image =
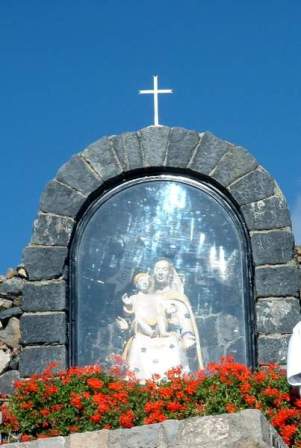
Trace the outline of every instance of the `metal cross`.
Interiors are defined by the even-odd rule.
[[[153,94],[154,96],[154,126],[160,126],[159,123],[158,99],[158,94],[166,94],[173,93],[173,90],[169,89],[158,89],[158,77],[156,74],[153,78],[154,87],[153,90],[139,90],[139,94]]]

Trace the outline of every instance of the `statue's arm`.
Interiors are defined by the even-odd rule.
[[[160,336],[169,336],[169,334],[167,330],[167,313],[165,307],[164,308],[163,304],[159,304],[158,307],[158,324],[159,332]]]
[[[183,346],[187,349],[195,345],[196,341],[195,330],[192,317],[191,312],[187,306],[181,303],[178,306],[178,314],[179,322],[181,330],[181,337],[183,342]]]
[[[119,316],[116,319],[116,323],[121,331],[124,331],[129,329],[129,326],[127,321],[123,318]]]
[[[137,328],[139,332],[148,336],[153,337],[155,333],[151,326],[146,323],[146,322],[141,319],[137,319],[136,322]]]

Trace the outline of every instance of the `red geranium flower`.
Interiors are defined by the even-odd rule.
[[[52,384],[48,385],[46,385],[45,388],[44,395],[47,397],[49,397],[57,393],[58,391],[58,390],[57,386],[56,386]]]
[[[107,400],[107,396],[105,394],[101,393],[98,393],[94,395],[92,399],[93,399],[93,401],[97,404],[101,404],[106,402]]]
[[[123,391],[124,387],[125,386],[121,383],[117,382],[113,382],[109,384],[108,387],[110,390],[118,392]]]
[[[167,409],[172,412],[182,411],[186,409],[186,406],[183,405],[178,402],[174,401],[170,401],[172,402],[168,402],[166,406]]]
[[[278,397],[280,393],[280,391],[279,390],[275,388],[267,387],[268,388],[264,389],[263,394],[264,395],[268,397]]]
[[[239,388],[242,394],[248,394],[250,392],[251,388],[251,384],[246,382],[247,383],[242,383],[240,387]]]
[[[158,423],[163,421],[167,419],[167,417],[162,413],[158,411],[152,413],[144,419],[144,424],[149,424]]]
[[[27,434],[22,434],[20,438],[21,443],[22,442],[25,442],[33,440],[33,437]]]
[[[134,426],[135,415],[133,411],[132,410],[128,410],[120,415],[119,421],[121,426],[125,428],[130,428]]]
[[[90,420],[94,423],[99,423],[102,417],[101,414],[97,413],[96,413],[90,417]]]
[[[231,403],[227,403],[225,406],[225,409],[227,413],[232,413],[237,412],[237,406],[235,404]]]
[[[71,405],[78,409],[81,409],[83,405],[82,404],[82,399],[80,395],[76,393],[71,393],[70,401]]]
[[[100,379],[96,378],[88,378],[87,381],[88,386],[92,388],[93,389],[98,390],[102,388],[104,384]]]
[[[29,401],[28,402],[24,402],[20,404],[20,408],[24,410],[27,410],[32,409],[33,405],[33,402]]]

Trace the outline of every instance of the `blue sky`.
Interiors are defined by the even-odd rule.
[[[295,221],[296,239],[301,244],[301,4],[299,0],[169,0],[47,0],[3,0],[0,4],[0,120],[1,136],[0,181],[1,203],[0,236],[0,273],[20,263],[22,250],[31,237],[32,224],[37,212],[40,194],[48,181],[53,178],[58,168],[75,153],[102,136],[145,127],[152,122],[152,101],[150,97],[137,95],[138,89],[150,88],[153,74],[159,73],[161,88],[174,88],[175,95],[165,95],[160,101],[161,123],[171,126],[180,126],[201,131],[208,130],[223,138],[246,147],[276,179],[286,196]]]

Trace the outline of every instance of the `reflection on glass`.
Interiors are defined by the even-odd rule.
[[[130,183],[102,201],[94,209],[85,225],[75,252],[75,284],[77,308],[76,327],[77,364],[110,363],[113,355],[119,355],[131,370],[142,380],[156,373],[163,374],[170,368],[182,365],[184,371],[191,372],[226,354],[233,354],[239,362],[248,362],[244,294],[244,270],[242,242],[238,225],[222,200],[196,186],[183,182],[158,178],[137,183]]]

